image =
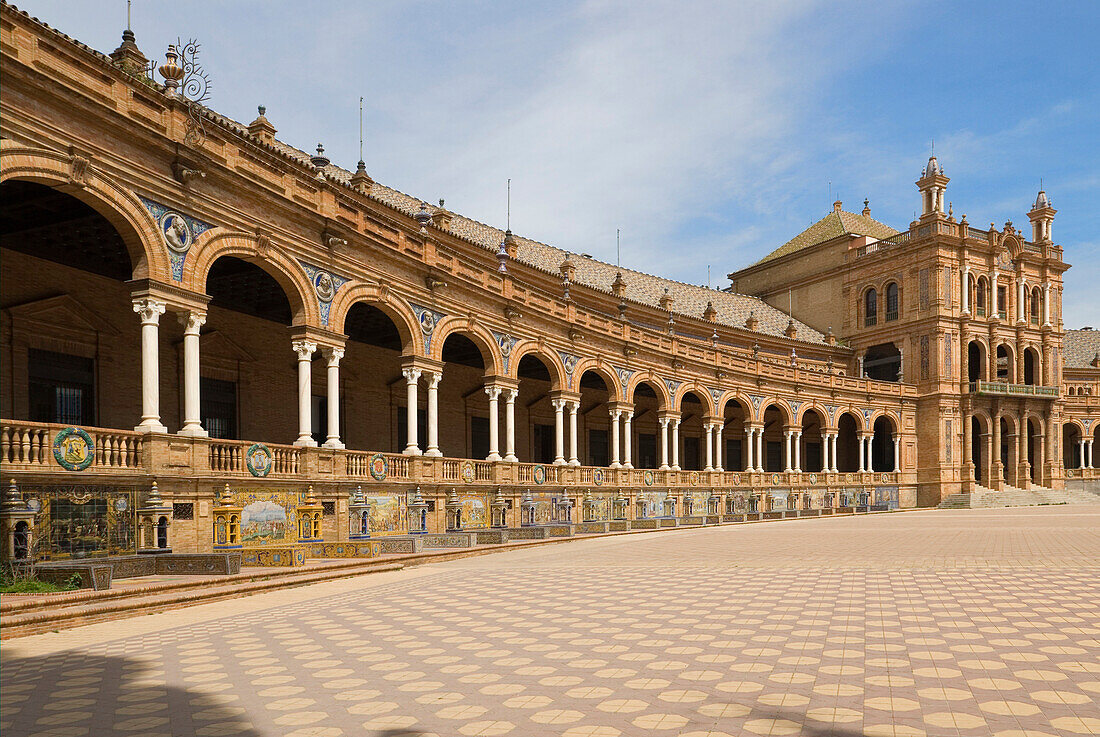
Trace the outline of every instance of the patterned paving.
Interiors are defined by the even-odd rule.
[[[579,737],[650,734],[717,737],[721,735],[946,735],[1014,737],[1100,733],[1100,512],[1041,508],[925,512],[720,528],[589,540],[425,566],[5,642],[0,677],[0,729],[6,735],[285,735],[319,737],[363,735],[561,735]]]

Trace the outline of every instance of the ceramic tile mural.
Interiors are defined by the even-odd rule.
[[[638,501],[644,502],[644,517],[648,518],[661,517],[665,515],[665,501],[668,495],[667,491],[644,491],[638,493],[637,497]]]
[[[899,508],[899,488],[896,486],[881,486],[874,489],[874,501],[875,505],[882,505],[892,510]]]
[[[607,521],[611,519],[613,493],[592,493],[590,512],[588,518],[591,521]]]
[[[236,490],[233,494],[234,503],[242,508],[241,529],[241,538],[245,547],[252,547],[270,545],[283,545],[297,541],[297,508],[301,494],[296,490],[281,488],[256,487]]]
[[[366,501],[370,504],[370,527],[372,536],[379,536],[405,534],[407,530],[404,497],[395,495],[365,496]]]
[[[488,499],[486,495],[468,494],[460,494],[459,499],[462,512],[462,529],[476,529],[489,527]]]
[[[784,511],[788,509],[788,496],[790,493],[790,489],[771,489],[766,492],[770,500],[768,511]]]
[[[37,486],[25,485],[22,490],[28,506],[36,512],[32,539],[37,541],[39,560],[50,560],[131,554],[135,552],[136,509],[138,498],[137,487],[77,485]]]
[[[695,490],[685,494],[692,499],[692,515],[699,515],[706,514],[708,509],[708,500],[712,494],[710,490],[703,491]],[[686,495],[681,495],[681,500],[682,498]],[[684,514],[683,509],[680,514]]]

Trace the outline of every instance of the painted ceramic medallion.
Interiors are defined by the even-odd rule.
[[[604,482],[605,478],[603,469],[595,469],[593,473],[593,483],[598,486],[602,486]]]
[[[166,246],[173,252],[177,254],[185,254],[193,243],[193,237],[187,222],[182,215],[168,210],[162,216],[159,224],[165,240]]]
[[[94,445],[90,436],[84,429],[73,427],[66,427],[59,431],[55,437],[53,444],[53,452],[56,462],[62,467],[70,471],[82,471],[92,464],[94,460]]]
[[[262,444],[257,443],[250,446],[247,451],[245,458],[248,471],[255,477],[264,477],[268,475],[272,469],[273,463],[273,455],[269,448]]]
[[[380,453],[373,454],[369,461],[369,466],[371,477],[378,481],[384,480],[388,474],[388,459]]]
[[[461,478],[466,483],[472,483],[475,479],[475,469],[473,463],[470,461],[465,461],[461,468]]]
[[[698,485],[700,480],[700,475],[698,471],[691,471],[689,474],[689,481],[691,485]]]
[[[643,481],[646,486],[652,486],[654,482],[654,474],[652,470],[645,470],[643,473]]]
[[[543,484],[546,479],[546,471],[545,467],[541,465],[534,466],[532,473],[532,477],[535,483],[539,485]]]

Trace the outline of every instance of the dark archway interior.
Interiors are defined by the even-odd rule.
[[[133,266],[125,244],[113,225],[89,205],[69,195],[47,186],[26,181],[8,181],[0,184],[0,241],[3,247],[75,268],[122,281],[132,278]]]
[[[345,322],[345,331],[349,339],[376,347],[397,351],[402,351],[402,343],[399,331],[391,318],[378,308],[369,304],[360,302],[353,305],[348,312]]]
[[[635,398],[642,397],[656,399],[658,395],[652,387],[647,382],[641,382],[636,388],[634,394]]]
[[[587,371],[582,375],[579,386],[583,389],[595,389],[607,392],[607,385],[600,375],[593,371]]]
[[[871,469],[876,472],[886,472],[896,470],[896,461],[894,457],[893,426],[889,418],[880,416],[874,423],[873,429]]]
[[[977,417],[972,417],[970,430],[971,434],[971,460],[974,466],[974,477],[976,482],[981,482],[983,478],[982,464],[983,442],[981,423]]]
[[[838,422],[837,453],[837,469],[841,472],[853,472],[858,471],[859,463],[859,443],[857,423],[851,415],[846,413],[841,416]]]
[[[211,267],[206,284],[206,292],[211,298],[211,305],[286,325],[292,323],[293,315],[289,300],[278,282],[259,266],[235,257],[225,256],[217,260]]]
[[[869,378],[882,381],[896,382],[900,380],[899,373],[901,366],[901,356],[899,351],[893,343],[888,343],[870,347],[865,354],[864,363],[864,374]]]
[[[441,353],[442,361],[482,369],[486,367],[480,350],[470,338],[460,334],[452,333],[445,340]]]
[[[824,460],[824,452],[822,434],[823,421],[821,416],[816,410],[810,409],[803,414],[802,421],[802,434],[801,441],[803,445],[801,468],[805,471],[818,471],[822,469]]]
[[[1035,359],[1035,352],[1030,349],[1026,349],[1024,353],[1024,383],[1030,385],[1039,384],[1036,369],[1037,362]]]
[[[520,379],[530,379],[551,382],[551,375],[549,369],[541,359],[532,354],[527,354],[522,357],[517,369],[517,374]]]
[[[983,375],[983,364],[981,347],[976,341],[972,341],[968,344],[967,355],[968,377],[968,382],[975,382],[981,380]]]
[[[996,355],[997,361],[996,363],[997,381],[1009,381],[1011,376],[1010,367],[1011,369],[1011,357],[1009,351],[1003,344],[997,347]]]

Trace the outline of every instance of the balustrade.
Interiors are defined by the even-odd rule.
[[[11,466],[57,467],[53,446],[58,433],[66,429],[65,425],[4,420],[0,428],[0,460]],[[144,434],[134,432],[97,428],[81,428],[82,432],[87,434],[90,444],[83,449],[84,457],[79,447],[75,446],[74,455],[70,462],[79,466],[90,457],[85,468],[94,469],[127,469],[141,467]],[[82,436],[77,435],[77,445],[83,444]]]

